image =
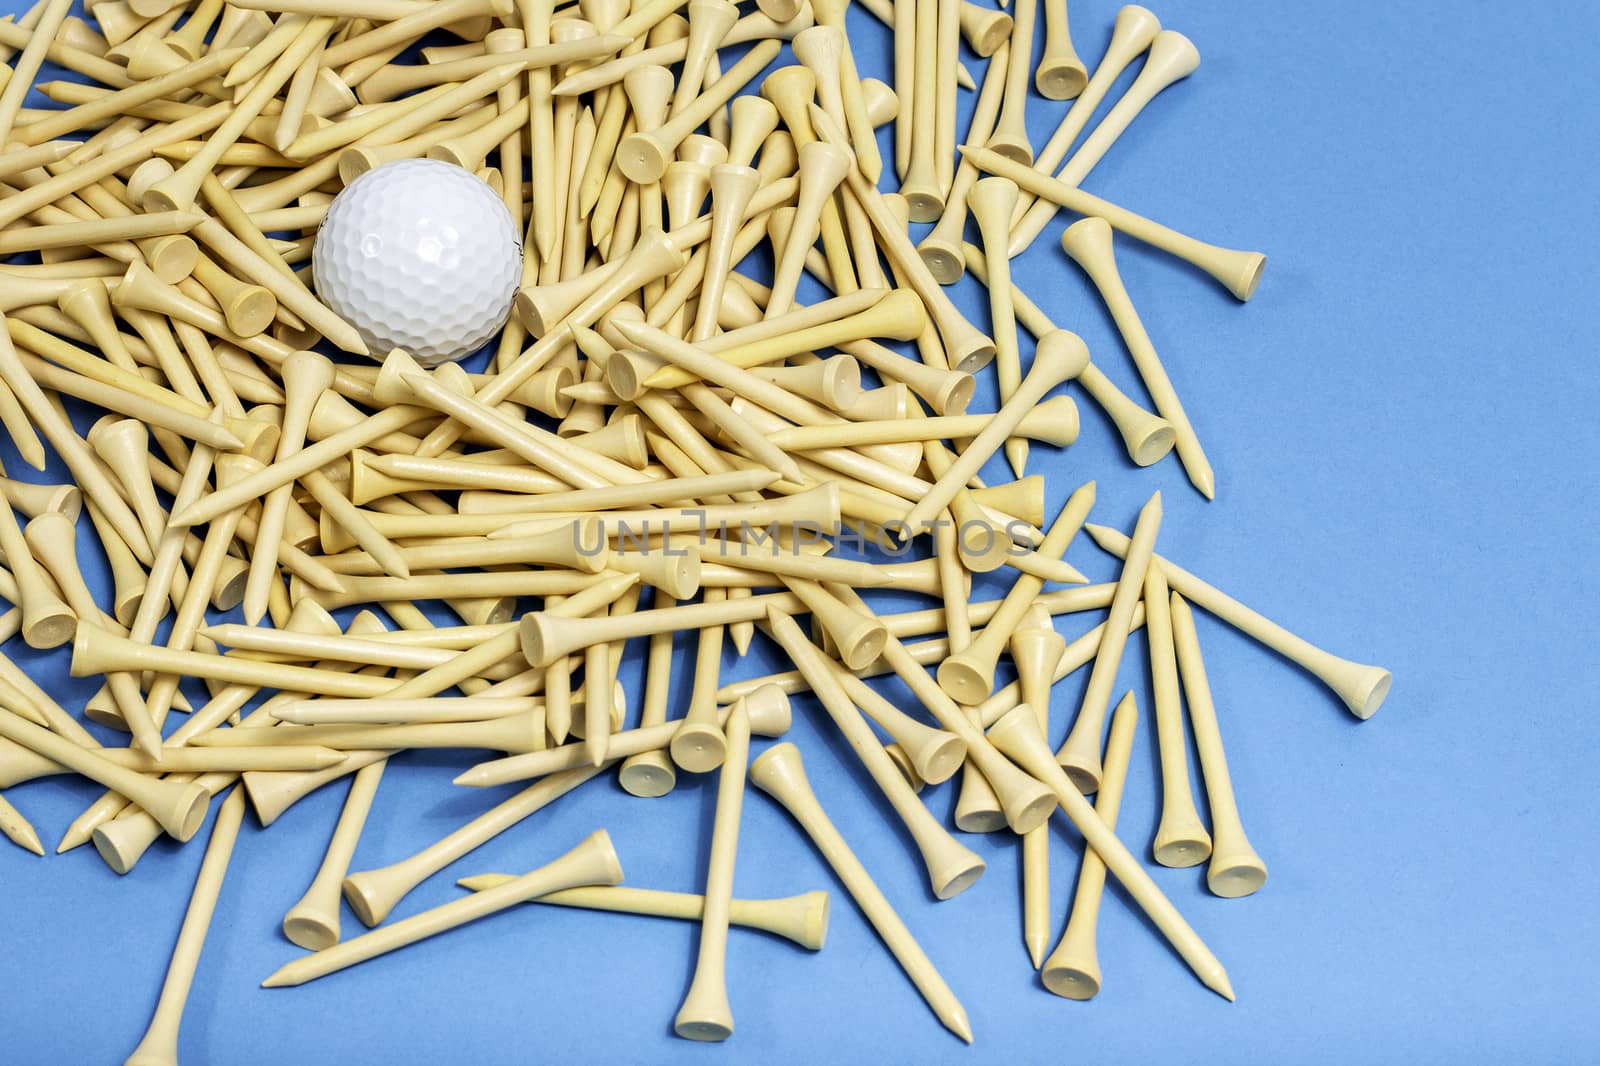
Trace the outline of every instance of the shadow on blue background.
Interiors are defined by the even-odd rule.
[[[827,808],[968,1008],[978,1045],[966,1051],[938,1025],[793,824],[764,796],[746,802],[736,890],[747,897],[833,889],[833,931],[817,957],[769,936],[735,931],[727,960],[737,1033],[724,1047],[689,1045],[669,1033],[693,963],[693,926],[529,906],[296,990],[259,991],[260,979],[297,954],[277,926],[318,865],[343,789],[325,789],[263,832],[247,821],[205,949],[182,1031],[186,1062],[959,1061],[1301,1061],[1576,1058],[1595,1051],[1596,835],[1588,803],[1599,731],[1593,711],[1595,595],[1598,226],[1592,175],[1600,163],[1600,79],[1588,47],[1600,24],[1592,4],[1283,5],[1247,1],[1155,8],[1200,47],[1201,69],[1159,97],[1089,178],[1085,187],[1201,238],[1270,254],[1261,290],[1248,306],[1169,258],[1119,239],[1121,272],[1219,473],[1218,501],[1202,502],[1173,460],[1134,470],[1098,410],[1083,402],[1084,436],[1068,453],[1035,446],[1033,470],[1049,473],[1052,509],[1085,478],[1100,482],[1095,520],[1125,528],[1151,491],[1165,493],[1160,550],[1318,644],[1394,670],[1394,694],[1373,721],[1358,724],[1320,684],[1203,614],[1200,631],[1245,825],[1272,872],[1264,891],[1240,902],[1211,898],[1198,869],[1154,875],[1228,967],[1240,1000],[1231,1006],[1204,990],[1115,890],[1101,919],[1102,994],[1084,1005],[1044,993],[1022,950],[1015,839],[965,838],[991,865],[970,893],[936,904],[905,837],[814,704],[800,700],[794,733]],[[114,876],[89,849],[45,861],[0,848],[0,1020],[6,1064],[121,1061],[146,1025],[203,848],[161,841],[127,877]],[[395,912],[403,916],[458,896],[454,876],[535,867],[606,825],[632,884],[687,889],[700,885],[716,780],[683,777],[670,798],[636,801],[607,780],[549,808],[419,888]],[[354,860],[363,869],[406,857],[512,791],[469,794],[448,785],[464,759],[433,753],[396,758]],[[1097,297],[1058,246],[1060,218],[1016,265],[1021,283],[1058,322],[1082,333],[1105,370],[1136,398],[1139,383]],[[1135,687],[1145,710],[1119,829],[1145,855],[1157,817],[1146,658],[1133,639],[1116,690]],[[50,844],[99,789],[62,777],[8,791]],[[95,686],[66,678],[66,653],[33,653],[14,641],[5,650],[74,708]],[[1091,63],[1105,46],[1115,4],[1074,0],[1071,27]],[[1053,839],[1053,913],[1065,915],[1080,842],[1065,828]],[[862,73],[886,73],[888,35],[860,10],[851,20]],[[1083,537],[1068,557],[1096,581],[1114,577],[1116,566]],[[1085,681],[1082,672],[1056,688],[1054,741],[1063,733]],[[1032,97],[1029,127],[1040,145],[1066,106]],[[729,678],[782,668],[761,639]],[[964,282],[957,300],[984,324],[982,289]],[[955,802],[947,787],[925,795],[942,818]],[[1095,624],[1091,615],[1061,621],[1070,637]],[[994,403],[988,374],[974,410]],[[638,647],[624,675],[638,691]]]

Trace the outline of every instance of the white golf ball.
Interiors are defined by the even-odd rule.
[[[373,358],[381,361],[392,348],[403,348],[424,366],[432,366],[473,353],[500,330],[509,313],[521,279],[521,247],[518,231],[505,204],[486,183],[460,167],[442,161],[411,159],[382,164],[357,178],[335,197],[319,230],[313,250],[313,273],[317,292],[329,307],[359,330]]]

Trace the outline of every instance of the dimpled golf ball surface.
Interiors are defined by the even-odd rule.
[[[507,318],[521,279],[521,246],[508,208],[486,183],[460,167],[440,161],[415,159],[387,163],[363,174],[341,191],[330,206],[314,244],[313,267],[316,290],[328,306],[358,329],[373,358],[381,361],[392,348],[403,348],[422,364],[429,367],[473,353],[498,332]]]

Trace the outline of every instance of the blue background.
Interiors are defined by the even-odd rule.
[[[1119,239],[1121,271],[1219,473],[1219,499],[1205,504],[1172,461],[1137,471],[1090,402],[1080,443],[1065,454],[1036,445],[1031,469],[1049,473],[1052,507],[1086,477],[1100,481],[1095,519],[1125,528],[1152,490],[1166,496],[1160,550],[1333,652],[1392,667],[1395,690],[1374,720],[1359,723],[1316,681],[1203,614],[1201,634],[1244,821],[1272,876],[1259,895],[1233,902],[1208,896],[1200,869],[1154,875],[1227,965],[1240,999],[1231,1006],[1203,989],[1115,890],[1101,917],[1102,993],[1084,1005],[1042,991],[1021,946],[1016,841],[966,838],[991,864],[982,882],[955,900],[935,903],[909,844],[813,704],[799,701],[794,734],[825,804],[968,1009],[978,1044],[967,1050],[939,1026],[795,826],[763,795],[746,802],[736,888],[745,897],[833,889],[832,934],[819,956],[763,935],[735,931],[727,960],[737,1034],[720,1048],[681,1042],[669,1030],[692,969],[693,925],[526,907],[297,990],[260,991],[259,980],[299,953],[278,930],[320,859],[343,789],[325,789],[264,831],[246,822],[182,1026],[186,1062],[639,1061],[1193,1061],[1576,1059],[1595,1055],[1596,843],[1593,817],[1596,452],[1600,92],[1592,48],[1600,11],[1588,3],[1160,4],[1156,5],[1203,53],[1201,69],[1153,103],[1085,186],[1202,238],[1270,254],[1263,285],[1247,306],[1165,256]],[[0,1063],[120,1062],[145,1028],[203,848],[204,833],[187,848],[162,840],[126,878],[113,875],[89,848],[43,861],[0,845]],[[698,887],[716,780],[683,778],[669,799],[636,801],[607,781],[538,814],[413,892],[397,916],[456,898],[455,875],[534,867],[606,825],[634,885]],[[449,787],[467,752],[400,757],[385,778],[354,865],[364,869],[402,858],[504,797]],[[1098,300],[1056,243],[1060,218],[1017,265],[1023,284],[1132,395],[1139,384]],[[1144,854],[1156,821],[1146,656],[1134,639],[1117,685],[1137,689],[1144,714],[1119,832]],[[61,777],[9,790],[50,846],[98,788]],[[94,687],[66,677],[66,652],[35,653],[14,640],[4,649],[71,707]],[[1105,46],[1116,4],[1073,0],[1073,39],[1091,66]],[[1077,835],[1064,827],[1053,842],[1053,913],[1063,916],[1076,874]],[[859,10],[851,20],[862,72],[887,70],[888,34]],[[1064,732],[1085,680],[1082,672],[1056,688],[1054,741]],[[1066,106],[1032,97],[1029,126],[1040,145]],[[1116,566],[1082,538],[1068,558],[1098,581]],[[774,669],[773,648],[761,640],[730,677]],[[957,298],[983,324],[982,290],[968,280]],[[942,817],[955,802],[948,786],[924,795]],[[1069,637],[1093,624],[1092,615],[1060,621]]]

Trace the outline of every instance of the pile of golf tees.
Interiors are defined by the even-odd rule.
[[[903,822],[940,900],[975,888],[985,863],[925,806],[926,790],[953,781],[956,831],[1022,835],[1023,942],[1050,993],[1086,1000],[1100,987],[1094,924],[1109,873],[1207,988],[1234,998],[1222,965],[1114,830],[1138,712],[1112,685],[1131,634],[1148,641],[1161,772],[1157,864],[1207,867],[1216,896],[1248,896],[1267,879],[1236,808],[1191,607],[1227,622],[1323,681],[1362,719],[1388,695],[1389,672],[1323,652],[1158,552],[1159,493],[1126,532],[1091,523],[1093,480],[1048,514],[1043,474],[1075,440],[1085,400],[1110,419],[1138,467],[1173,457],[1207,499],[1216,483],[1199,438],[1119,277],[1113,248],[1136,241],[1194,265],[1243,302],[1255,292],[1265,257],[1204,242],[1079,187],[1152,99],[1198,67],[1196,46],[1138,5],[1077,33],[1102,58],[1090,71],[1073,50],[1064,0],[861,0],[847,37],[845,0],[91,0],[82,19],[67,0],[42,0],[0,28],[0,415],[17,460],[42,471],[53,452],[73,483],[2,478],[0,634],[52,652],[49,668],[104,682],[83,707],[70,707],[0,654],[0,789],[67,772],[105,787],[59,842],[126,873],[162,833],[186,842],[218,807],[151,1024],[129,1062],[175,1064],[183,1005],[247,804],[264,825],[324,784],[349,788],[332,838],[304,840],[311,885],[281,925],[302,954],[263,982],[293,986],[527,901],[698,922],[698,958],[674,1027],[686,1039],[725,1040],[734,1028],[728,989],[758,994],[724,968],[730,925],[823,947],[830,893],[800,884],[790,899],[735,898],[736,852],[747,782],[792,814],[796,849],[816,848],[944,1026],[971,1042],[967,1015],[916,939],[960,936],[959,925],[909,930],[811,786],[788,731],[791,701],[841,734],[877,789],[882,816]],[[521,288],[480,372],[377,350],[315,295],[309,263],[321,219],[342,187],[387,162],[424,157],[463,168],[496,192],[525,233]],[[715,814],[698,894],[628,884],[603,827],[563,856],[525,829],[529,873],[467,877],[453,903],[386,922],[410,889],[594,778],[611,777],[635,797],[663,796],[682,774],[717,774]],[[388,759],[413,747],[461,754],[460,787],[522,783],[522,789],[400,863],[349,869]],[[1122,350],[1093,353],[1010,268],[1060,210],[1075,217],[1060,245],[1108,307],[1142,387],[1125,394],[1100,367],[1128,377]],[[1122,561],[1116,582],[1092,586],[1063,556],[1085,540]],[[737,664],[758,634],[779,646],[794,670],[755,678]],[[893,84],[859,76],[852,47],[893,38]],[[988,315],[969,322],[945,291],[968,274],[987,291]],[[0,830],[42,856],[34,827],[0,795]],[[1054,684],[1087,666],[1082,705],[1050,707]],[[1057,809],[1087,842],[1080,862],[1045,826]],[[994,373],[999,410],[969,414],[976,375]],[[677,635],[692,677],[685,706],[669,698]],[[1048,876],[1070,877],[1078,866],[1070,913],[1051,913]],[[90,588],[74,552],[79,528],[100,545]],[[1187,769],[1185,705],[1202,775],[1203,819]],[[1025,112],[1060,118],[1047,144],[1029,144]],[[875,589],[928,600],[907,613],[875,609]],[[617,681],[624,654],[646,658],[641,691]],[[1097,622],[1069,642],[1055,617],[1085,612]],[[869,680],[894,676],[913,697],[897,706]],[[976,95],[963,141],[955,117],[962,84]],[[343,905],[371,930],[341,939]],[[1006,592],[973,601],[974,574]],[[1011,892],[1009,871],[979,891]],[[72,76],[42,83],[45,60]],[[212,624],[242,604],[244,624]],[[937,223],[915,244],[908,224]]]

